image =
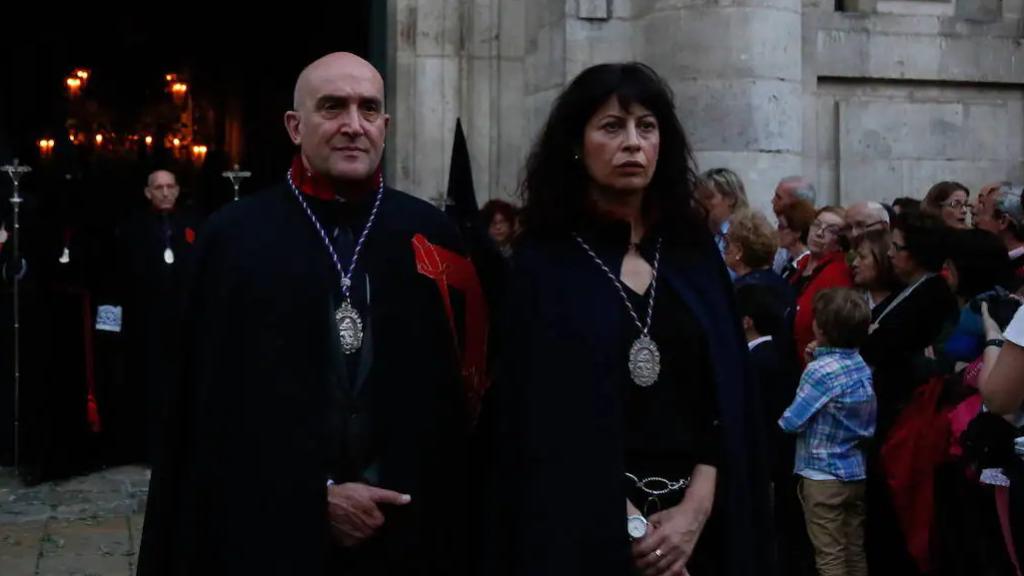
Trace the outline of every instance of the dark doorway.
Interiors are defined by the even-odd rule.
[[[243,196],[281,179],[294,151],[283,128],[283,114],[291,105],[294,80],[305,65],[328,52],[349,51],[368,57],[384,72],[384,2],[356,0],[325,4],[283,5],[242,13],[214,12],[210,6],[175,4],[152,5],[145,10],[58,8],[29,15],[8,13],[0,43],[0,165],[17,158],[34,169],[22,182],[22,255],[30,264],[22,285],[22,432],[35,425],[58,427],[34,435],[46,434],[51,459],[85,457],[89,451],[79,449],[76,422],[38,423],[29,419],[49,413],[46,404],[67,402],[74,419],[85,413],[81,398],[56,398],[60,390],[79,390],[84,338],[80,302],[100,303],[111,279],[108,273],[117,225],[146,204],[142,192],[148,173],[157,168],[174,170],[183,189],[179,203],[204,216],[233,200],[231,184],[220,175],[236,163],[253,174],[242,186]],[[0,279],[0,465],[11,464],[13,448],[12,318],[9,279]],[[84,236],[89,250],[75,253],[73,276],[57,264],[62,248]],[[0,225],[10,231],[10,180],[0,173]],[[37,478],[73,472],[82,462],[61,461]],[[78,71],[88,72],[74,96],[67,81]],[[58,304],[70,293],[76,299],[66,319]],[[111,378],[97,352],[95,379]],[[41,457],[23,444],[22,461],[37,461]],[[173,83],[186,85],[176,97]]]

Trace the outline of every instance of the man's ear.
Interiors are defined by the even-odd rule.
[[[301,144],[301,115],[295,111],[287,111],[284,116],[284,121],[289,137],[295,145]]]

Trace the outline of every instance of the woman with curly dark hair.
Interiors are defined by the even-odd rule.
[[[490,433],[485,559],[487,574],[687,574],[763,574],[770,565],[766,477],[760,461],[754,396],[744,358],[748,350],[734,309],[729,278],[694,196],[696,177],[691,149],[675,111],[671,90],[653,70],[641,63],[597,65],[582,72],[559,97],[528,160],[523,187],[523,231],[514,258],[495,381],[483,425]]]

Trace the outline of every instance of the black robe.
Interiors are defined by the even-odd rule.
[[[624,575],[630,572],[629,546],[625,531],[625,432],[621,393],[626,359],[618,345],[629,318],[614,284],[572,238],[547,241],[526,239],[516,248],[508,295],[503,309],[504,325],[494,383],[484,402],[481,426],[488,436],[484,513],[482,574],[489,576]],[[737,317],[730,282],[717,249],[708,239],[706,245],[688,250],[666,246],[661,257],[657,290],[672,290],[695,316],[710,352],[711,381],[700,383],[714,390],[721,429],[721,452],[713,520],[720,530],[720,548],[712,551],[722,575],[773,574],[768,501],[768,481],[761,448],[760,401],[750,378],[747,349]],[[605,231],[614,240],[593,246],[610,270],[619,270],[628,241],[628,228]]]
[[[459,574],[463,572],[469,421],[449,322],[435,281],[418,273],[411,241],[416,233],[449,250],[459,249],[458,234],[443,214],[425,202],[388,187],[376,221],[363,249],[353,287],[369,279],[371,305],[363,315],[373,362],[350,371],[341,353],[333,311],[340,305],[337,274],[321,238],[287,186],[282,184],[237,202],[214,215],[199,235],[194,274],[185,309],[183,376],[168,410],[165,447],[153,473],[138,574],[306,574]],[[411,503],[399,509],[383,509],[387,520],[382,531],[355,551],[342,551],[328,533],[326,481],[361,481],[369,473],[351,452],[352,444],[370,452],[375,485],[412,495]],[[307,197],[329,231],[333,210]]]
[[[107,464],[151,461],[156,447],[157,428],[168,390],[174,386],[175,363],[180,354],[179,328],[185,278],[190,265],[199,218],[189,211],[181,209],[163,213],[148,209],[134,215],[120,226],[117,232],[116,272],[111,276],[115,284],[108,288],[107,302],[99,303],[122,305],[122,331],[118,337],[106,332],[99,336],[105,349],[116,339],[123,364],[122,370],[107,371],[98,391],[104,430]],[[171,263],[165,262],[165,251],[169,248],[173,257]]]
[[[93,381],[92,360],[92,290],[98,253],[93,225],[84,215],[86,199],[78,188],[49,172],[41,171],[21,189],[24,199],[20,214],[20,257],[27,265],[19,287],[20,333],[20,438],[19,471],[26,482],[33,483],[65,477],[82,472],[95,464],[95,440],[88,417],[88,389]],[[13,464],[13,327],[12,278],[0,278],[0,465]],[[0,253],[0,264],[9,273],[18,268],[13,258],[13,238],[9,238]],[[5,189],[0,216],[10,234],[13,230],[10,208]],[[68,260],[61,262],[63,248],[68,248]]]

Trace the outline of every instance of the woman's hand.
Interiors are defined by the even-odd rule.
[[[686,564],[690,558],[713,507],[717,474],[716,467],[700,464],[695,467],[690,484],[681,503],[676,506],[655,514],[648,518],[650,525],[647,536],[633,543],[632,547],[634,564],[640,573],[649,576],[688,575]]]
[[[685,502],[677,506],[653,515],[649,520],[651,524],[647,535],[633,544],[633,556],[635,565],[641,573],[647,576],[676,575],[685,574],[685,566],[691,555],[703,529],[707,516],[693,506],[687,506]]]
[[[998,339],[1002,339],[1002,331],[990,315],[989,311],[988,302],[981,302],[981,315],[983,322],[985,333],[985,337],[987,340]]]

